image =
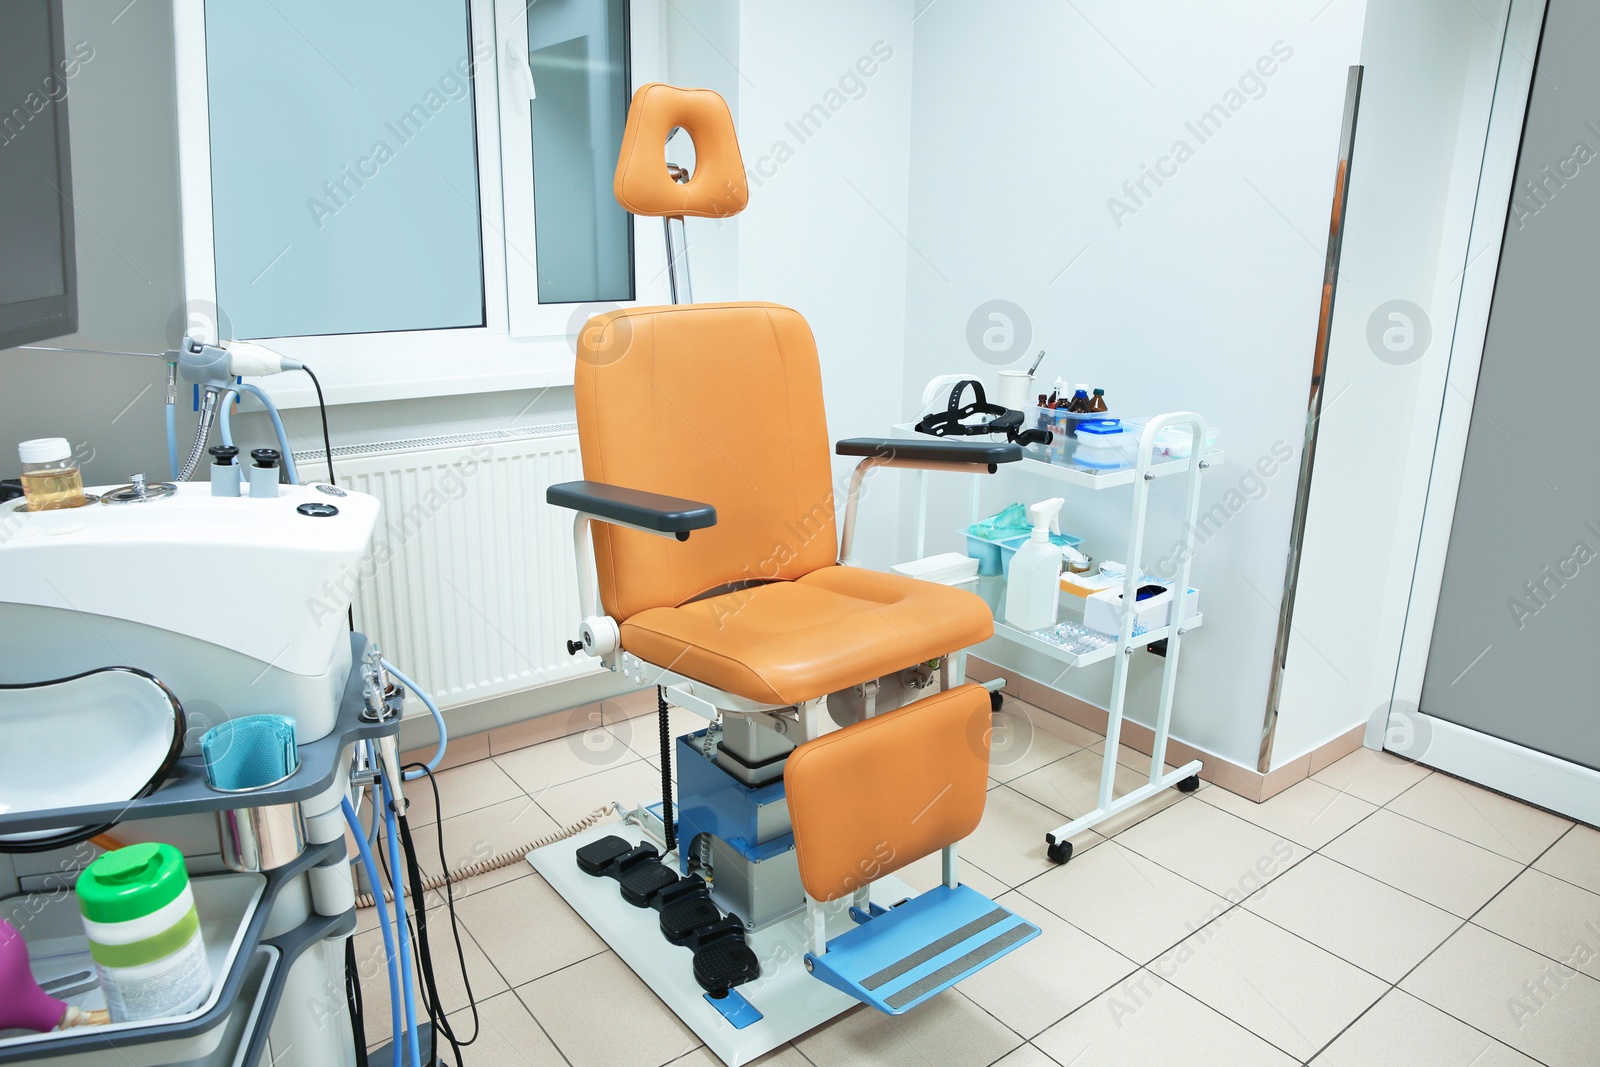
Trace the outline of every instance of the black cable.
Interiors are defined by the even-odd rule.
[[[443,1033],[455,1053],[458,1067],[462,1064],[460,1049],[475,1043],[480,1032],[481,1023],[467,968],[456,910],[452,883],[447,880],[444,886],[458,963],[473,1023],[471,1038],[460,1039],[447,1019],[436,987],[431,951],[426,932],[426,908],[418,911],[418,936],[414,939],[423,957],[421,971],[438,1017],[433,1019],[436,1034]],[[414,848],[406,819],[401,816],[400,825],[402,849],[406,851],[410,867],[411,893],[421,900],[422,886]],[[406,770],[419,769],[427,777],[433,792],[435,811],[440,811],[439,790],[433,773],[423,762],[407,765]],[[440,871],[449,871],[449,866],[445,855],[441,819],[437,843]]]
[[[318,399],[325,453],[328,470],[328,485],[337,485],[333,463],[332,450],[327,411],[323,390],[317,377],[310,367],[302,366],[303,370],[312,380]]]
[[[663,799],[662,813],[665,851],[670,853],[676,845],[675,824],[673,813],[672,752],[672,742],[669,718],[669,708],[663,687],[658,686],[658,716],[660,743]]]
[[[357,1064],[366,1062],[368,1054],[364,1024],[364,1008],[359,969],[355,952],[354,937],[347,937],[345,941],[345,959],[347,1006],[350,1013],[356,1059]]]

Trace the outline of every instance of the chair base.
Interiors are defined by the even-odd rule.
[[[825,955],[806,954],[806,965],[817,979],[889,1015],[901,1015],[1041,934],[1038,928],[968,886],[940,886],[888,910],[874,906],[871,915],[853,912],[861,925],[828,941]]]
[[[803,955],[810,927],[804,910],[746,936],[761,965],[761,978],[736,988],[718,1002],[707,996],[693,975],[693,953],[671,943],[661,934],[659,913],[626,904],[612,881],[597,879],[579,870],[575,852],[585,844],[613,834],[641,844],[649,839],[635,826],[612,822],[533,852],[527,860],[601,938],[726,1065],[739,1067],[854,1007],[859,1001],[808,973]],[[884,909],[914,894],[909,887],[891,875],[873,883],[873,901]],[[845,900],[829,906],[829,929],[842,936],[854,926]]]

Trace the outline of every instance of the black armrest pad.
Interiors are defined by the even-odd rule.
[[[920,440],[873,438],[856,438],[837,441],[836,452],[839,456],[883,457],[913,462],[947,462],[991,465],[1014,462],[1024,457],[1021,446],[1013,443],[971,440],[935,439]]]
[[[547,503],[666,534],[676,534],[683,540],[690,531],[712,527],[717,521],[715,508],[708,504],[591,481],[578,481],[550,485],[547,489]]]

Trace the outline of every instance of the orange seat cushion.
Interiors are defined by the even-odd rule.
[[[835,565],[816,569],[794,580],[761,585],[672,607],[650,608],[630,616],[621,626],[622,647],[642,659],[742,697],[776,705],[798,704],[971,646],[993,636],[993,618],[986,604],[971,592],[887,573]]]
[[[821,901],[835,900],[968,836],[978,827],[985,806],[992,724],[989,695],[982,686],[967,684],[805,743],[790,755],[783,774],[801,880],[807,893]]]

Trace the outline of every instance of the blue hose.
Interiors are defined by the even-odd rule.
[[[176,481],[179,473],[179,464],[176,431],[176,408],[174,403],[166,403],[165,408],[165,422],[167,449],[171,479]]]
[[[383,667],[400,683],[419,697],[431,713],[436,723],[438,737],[435,755],[426,764],[428,771],[436,770],[445,753],[448,742],[448,734],[444,718],[435,701],[412,680],[386,660],[381,660]],[[414,780],[423,776],[423,771],[415,770],[403,772],[405,780]]]
[[[382,892],[382,882],[366,838],[349,798],[345,797],[341,802],[346,821],[357,844],[358,852],[369,882],[374,888],[374,897],[385,948],[390,987],[391,1017],[395,1027],[393,1046],[394,1052],[394,1067],[400,1067],[400,1028],[403,1024],[400,995],[401,983],[397,967],[398,960],[388,907]]]
[[[396,814],[388,780],[382,777],[380,781],[383,798],[395,907],[396,922],[399,938],[401,972],[406,1012],[406,1041],[411,1067],[421,1067],[419,1046],[418,1025],[415,1002],[413,966],[404,894],[404,856],[399,847]],[[395,1062],[399,1061],[398,1038],[395,1049]]]
[[[278,439],[283,464],[291,484],[300,484],[293,456],[279,411],[268,395],[257,386],[247,383],[239,383],[223,394],[219,420],[219,431],[223,445],[232,445],[230,396],[242,393],[247,393],[257,398],[263,405],[272,423]]]

